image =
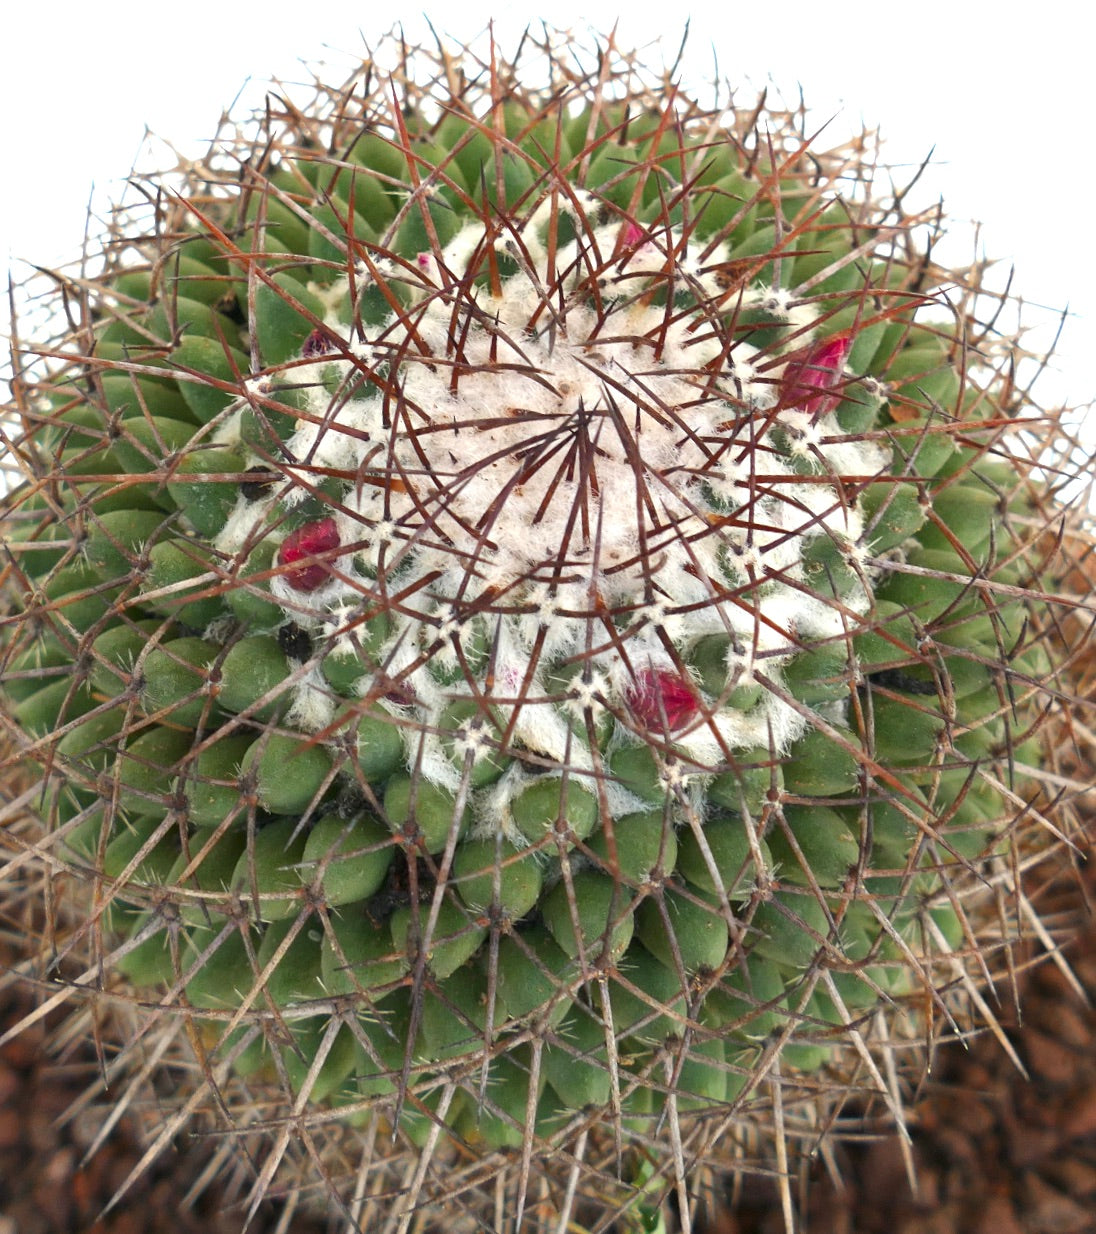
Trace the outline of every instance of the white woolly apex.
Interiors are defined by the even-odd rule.
[[[797,476],[796,461],[808,457],[838,475],[876,474],[887,467],[886,450],[873,443],[840,442],[837,422],[793,408],[759,416],[778,401],[772,364],[759,380],[756,349],[743,341],[729,352],[702,308],[667,311],[658,294],[670,274],[674,289],[702,301],[717,290],[709,274],[727,255],[718,245],[703,270],[676,230],[611,221],[583,229],[548,262],[544,239],[552,206],[546,198],[522,227],[519,247],[507,233],[494,241],[501,255],[493,280],[463,277],[483,262],[484,226],[470,222],[438,253],[422,252],[393,272],[414,303],[349,345],[371,368],[398,364],[398,392],[356,381],[353,363],[334,352],[299,368],[313,403],[287,445],[306,483],[332,471],[354,478],[326,517],[348,550],[329,576],[299,593],[291,569],[270,588],[294,620],[347,624],[378,587],[401,597],[379,657],[388,676],[406,681],[413,713],[429,728],[453,699],[473,693],[463,669],[509,718],[514,743],[546,760],[591,770],[584,717],[626,713],[637,672],[678,673],[699,637],[730,633],[737,648],[728,674],[781,662],[803,639],[841,633],[842,607],[802,589],[803,546],[813,537],[833,533],[857,542],[862,520],[823,476]],[[799,715],[767,692],[749,712],[707,712],[690,678],[698,709],[674,733],[693,766],[725,762],[726,751],[770,742],[785,749],[803,728]],[[307,484],[235,511],[217,545],[234,552],[267,516],[272,499],[283,509],[306,501]],[[797,348],[813,323],[813,310],[779,287],[748,292],[747,303],[799,326]],[[409,756],[430,780],[453,787],[460,777],[438,737],[427,732]],[[488,753],[490,737],[470,730],[455,737],[456,752]],[[298,691],[303,724],[323,720],[310,683]],[[562,700],[561,664],[582,662],[589,670],[571,675]],[[339,297],[333,289],[323,302],[335,330]],[[509,790],[492,790],[502,808]]]
[[[587,673],[576,673],[570,683],[568,697],[564,703],[564,709],[572,714],[576,720],[582,720],[588,711],[595,717],[605,709],[604,700],[611,696],[612,690],[609,674],[600,669],[595,669]]]
[[[759,286],[750,289],[744,296],[744,303],[750,307],[755,307],[783,322],[790,322],[792,313],[791,302],[791,294],[786,288]]]
[[[789,438],[790,454],[792,458],[812,460],[816,457],[816,452],[822,439],[819,423],[805,417],[803,423],[793,426]]]
[[[758,309],[775,319],[799,330],[807,330],[816,323],[816,307],[810,303],[796,300],[794,289],[759,286],[750,290],[743,299],[747,306]],[[806,339],[799,337],[800,346]]]

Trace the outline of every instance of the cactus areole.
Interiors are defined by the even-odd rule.
[[[1016,415],[962,280],[934,281],[913,221],[873,199],[863,150],[814,151],[791,115],[707,111],[681,91],[652,90],[632,61],[610,49],[588,78],[550,49],[535,75],[500,60],[390,78],[371,69],[188,175],[145,238],[118,237],[101,276],[72,283],[80,323],[20,395],[25,484],[7,498],[3,703],[23,756],[43,766],[49,861],[90,890],[74,938],[102,960],[95,981],[198,1029],[207,1086],[264,1083],[307,1123],[385,1126],[432,1155],[452,1144],[549,1156],[591,1128],[626,1146],[678,1145],[686,1120],[740,1110],[772,1073],[799,1076],[861,1056],[867,1086],[896,1101],[864,1038],[877,1010],[955,979],[953,954],[972,934],[963,899],[1017,844],[1059,655],[1048,639],[1047,495],[1029,475]],[[430,1198],[425,1169],[411,1198]]]

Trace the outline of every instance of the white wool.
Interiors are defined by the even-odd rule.
[[[516,848],[525,848],[529,843],[513,821],[510,804],[527,781],[519,766],[514,764],[501,779],[476,795],[473,804],[474,812],[471,838],[475,840],[493,839],[500,831],[504,839]]]
[[[263,530],[266,525],[268,512],[273,504],[273,497],[247,502],[241,495],[226,520],[224,525],[213,539],[214,548],[229,557],[235,557],[248,545],[253,545],[265,537]]]
[[[416,771],[429,781],[455,793],[460,790],[461,774],[448,756],[438,736],[430,732],[422,732],[409,741],[409,767]],[[436,724],[437,716],[431,722]]]
[[[310,402],[287,445],[288,471],[311,485],[330,468],[354,479],[331,512],[342,544],[358,546],[334,563],[339,574],[304,596],[283,578],[270,587],[293,620],[337,632],[382,592],[400,598],[379,661],[415,698],[408,711],[429,731],[452,700],[472,691],[460,677],[454,635],[469,656],[490,652],[489,696],[531,758],[592,772],[595,758],[579,738],[586,712],[626,711],[629,689],[643,669],[674,670],[699,637],[729,633],[728,672],[747,685],[755,671],[773,678],[803,640],[839,636],[868,599],[859,593],[838,603],[803,589],[802,550],[812,536],[831,535],[854,546],[863,529],[861,514],[826,476],[798,476],[792,463],[820,459],[833,475],[876,475],[890,464],[885,445],[844,441],[837,419],[792,409],[776,412],[776,373],[757,374],[758,350],[743,341],[730,354],[701,311],[671,315],[641,294],[673,261],[676,286],[714,296],[725,245],[701,260],[665,228],[623,240],[618,219],[561,248],[549,272],[545,240],[552,206],[546,197],[523,226],[520,246],[507,234],[497,243],[519,266],[495,290],[450,290],[483,248],[482,224],[466,225],[439,254],[421,253],[407,267],[385,262],[383,276],[404,282],[414,306],[345,344],[381,380],[364,382],[342,349],[295,370]],[[771,743],[785,751],[804,729],[799,713],[767,691],[748,713],[726,708],[674,734],[688,763],[713,767],[725,763],[727,751]],[[306,499],[305,487],[289,485],[257,502],[240,502],[215,542],[223,552],[236,553],[280,509]],[[496,785],[475,795],[478,829],[514,838],[508,804],[533,772],[513,766]],[[435,731],[409,736],[408,761],[435,783],[457,788],[460,774]],[[748,291],[745,302],[797,327],[796,347],[809,336],[814,310],[781,287]],[[296,687],[293,719],[315,732],[335,706],[320,674],[311,674]],[[546,679],[554,665],[582,660],[592,679],[571,678],[569,699],[546,702],[562,688]],[[337,311],[347,286],[337,282],[323,297],[330,328],[345,335]],[[596,267],[607,314],[588,301],[588,279]],[[610,783],[611,809],[639,808],[625,791]],[[697,774],[677,767],[675,792],[693,793]],[[445,686],[421,658],[458,679]],[[789,442],[790,459],[772,438],[774,424]],[[545,287],[567,271],[555,298]],[[236,416],[221,432],[236,441]]]
[[[285,717],[285,723],[290,727],[305,732],[314,733],[325,729],[335,718],[336,706],[329,687],[318,668],[312,668],[296,682],[292,694],[292,703]]]

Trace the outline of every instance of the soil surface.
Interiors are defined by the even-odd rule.
[[[224,1208],[224,1196],[208,1190],[191,1206],[185,1196],[196,1175],[194,1157],[185,1153],[161,1158],[112,1211],[103,1212],[142,1155],[132,1128],[124,1118],[106,1143],[85,1161],[86,1154],[98,1130],[99,1110],[91,1117],[63,1118],[71,1105],[95,1079],[95,1057],[58,1067],[41,1048],[47,1029],[35,1029],[0,1047],[0,1234],[240,1234],[244,1218],[239,1208]],[[33,1007],[31,1000],[11,996],[0,995],[0,1032]],[[270,1205],[248,1229],[256,1234],[273,1234],[279,1214]],[[319,1234],[319,1227],[308,1221],[295,1221],[277,1234]]]
[[[1088,997],[1087,1006],[1056,966],[1046,962],[1019,976],[1022,1018],[1006,1003],[997,1012],[1031,1077],[1026,1082],[991,1035],[978,1036],[967,1047],[945,1046],[910,1120],[919,1192],[912,1195],[897,1138],[834,1146],[840,1187],[819,1167],[810,1181],[800,1219],[801,1234],[1096,1234],[1096,919],[1088,906],[1096,902],[1096,862],[1090,861],[1082,876],[1065,880],[1052,907],[1057,925],[1072,918],[1079,932],[1066,954]],[[191,1204],[186,1198],[197,1170],[194,1154],[183,1151],[160,1159],[113,1209],[103,1211],[142,1153],[124,1118],[106,1144],[85,1160],[98,1127],[94,1118],[63,1119],[66,1110],[97,1075],[94,1054],[58,1066],[41,1047],[48,1029],[39,1027],[0,1047],[0,1234],[241,1234],[242,1210],[211,1188]],[[697,1234],[784,1234],[776,1192],[761,1180],[740,1181],[735,1200],[711,1215]],[[318,1234],[323,1226],[299,1214],[291,1217],[269,1204],[249,1227],[249,1234]],[[0,1032],[33,1006],[25,992],[0,993]]]

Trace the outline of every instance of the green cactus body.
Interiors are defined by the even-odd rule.
[[[1056,652],[1022,665],[1011,654],[1023,630],[1036,649],[1049,606],[995,580],[997,563],[1018,583],[1043,496],[1018,465],[988,473],[977,460],[1011,461],[1005,430],[983,414],[963,427],[960,327],[922,322],[919,263],[891,249],[871,203],[840,202],[808,159],[750,157],[691,102],[604,98],[589,84],[562,105],[547,93],[442,100],[441,117],[413,90],[396,129],[373,96],[367,121],[333,114],[326,155],[287,136],[241,198],[215,197],[208,231],[189,219],[148,241],[149,267],[111,271],[86,294],[109,303],[90,350],[46,384],[37,438],[54,471],[56,499],[43,505],[26,489],[8,498],[9,547],[33,600],[2,641],[9,709],[27,738],[60,734],[55,774],[104,797],[113,813],[104,850],[145,916],[175,890],[182,918],[126,968],[147,999],[292,1012],[293,1034],[240,1053],[239,1074],[283,1076],[294,1099],[363,1116],[374,1106],[421,1143],[437,1109],[445,1134],[508,1150],[584,1111],[674,1107],[674,1117],[743,1100],[758,1042],[787,1039],[789,1065],[812,1070],[838,1057],[841,1015],[820,991],[803,1007],[804,982],[841,968],[847,1004],[874,1007],[953,885],[988,855],[1024,784],[1007,767],[1014,743],[1032,733]],[[409,1009],[398,1050],[376,1028],[398,995]],[[211,1019],[214,1061],[240,1040]],[[155,859],[128,860],[155,833]]]

